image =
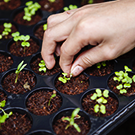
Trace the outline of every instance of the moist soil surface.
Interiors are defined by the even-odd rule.
[[[36,79],[35,75],[31,72],[26,70],[27,71],[23,70],[25,71],[21,71],[19,74],[18,79],[16,84],[15,81],[16,76],[15,71],[13,72],[11,72],[5,76],[4,77],[2,81],[2,87],[7,91],[14,94],[23,94],[35,87],[36,83]]]
[[[28,117],[27,118],[26,114],[21,114],[17,112],[13,112],[13,114],[7,119],[6,119],[5,123],[2,123],[1,125],[2,129],[0,129],[0,135],[24,135],[26,133],[31,129],[32,123]]]
[[[103,117],[105,117],[111,115],[117,110],[118,106],[118,101],[115,99],[111,97],[105,98],[107,100],[107,104],[103,104],[106,106],[106,113],[105,114],[99,113],[95,113],[94,111],[94,107],[97,103],[96,100],[91,100],[91,96],[94,94],[88,94],[84,99],[83,97],[82,105],[85,111],[94,116],[100,117],[98,116]]]
[[[8,2],[4,2],[4,0],[0,0],[0,10],[12,10],[17,8],[21,5],[21,1],[19,0],[11,0]]]
[[[13,60],[12,60],[11,56],[7,55],[3,53],[0,53],[0,73],[1,73],[8,70],[12,65],[13,64]]]
[[[89,79],[86,75],[82,74],[81,74],[76,77],[70,77],[72,78],[68,81],[66,82],[68,83],[64,83],[58,80],[58,78],[56,78],[55,82],[55,86],[57,90],[58,90],[62,93],[70,95],[74,95],[79,94],[83,92],[88,88],[89,84]],[[57,77],[63,77],[61,74]]]
[[[114,75],[111,77],[110,78],[108,81],[108,85],[111,90],[117,94],[120,95],[120,91],[115,87],[117,86],[121,83],[117,81],[112,80],[114,79],[112,78],[116,76]],[[127,93],[122,94],[122,95],[127,96],[135,95],[135,82],[133,82],[132,81],[131,86],[132,87],[128,88]],[[128,76],[132,78],[132,75],[130,75]]]
[[[106,66],[101,66],[101,68],[97,68],[97,64],[93,65],[93,66],[86,69],[85,71],[88,75],[95,76],[104,76],[109,74],[112,73],[113,69],[114,71],[114,61],[106,61],[105,64],[106,62]]]
[[[37,23],[42,19],[42,16],[39,10],[38,12],[37,10],[36,14],[31,17],[31,21],[28,21],[23,19],[24,13],[24,11],[23,11],[19,12],[19,13],[15,15],[14,20],[13,18],[14,22],[15,22],[22,25],[27,25],[27,26],[36,24]]]
[[[63,116],[62,118],[57,120],[53,125],[53,129],[56,134],[59,135],[85,135],[89,132],[90,128],[89,122],[84,119],[84,117],[78,118],[80,119],[75,119],[75,121],[74,121],[79,127],[81,131],[80,133],[78,132],[77,131],[74,127],[75,126],[69,126],[67,130],[65,130],[65,127],[70,123],[67,121],[62,121]],[[71,116],[67,116],[65,117],[69,117]]]
[[[32,39],[29,39],[28,42],[30,43],[30,47],[25,47],[25,49],[24,51],[24,47],[21,46],[22,41],[13,42],[9,47],[9,49],[10,53],[16,56],[20,57],[24,57],[29,56],[35,53],[39,50],[40,46]]]
[[[43,60],[41,56],[42,55],[39,55],[34,58],[33,59],[30,64],[31,67],[34,72],[41,75],[54,75],[56,73],[60,72],[59,60],[58,56],[56,59],[56,63],[53,69],[49,70],[48,68],[46,71],[46,73],[43,71],[40,72],[39,70],[40,66],[39,68],[39,62],[40,64],[41,60]]]
[[[11,34],[17,31],[17,28],[14,26],[16,25],[14,25],[10,22],[12,25],[11,29],[11,33],[10,31],[9,34],[5,36],[2,36],[2,39],[0,39],[1,40],[4,40],[12,38],[12,35]],[[0,34],[2,34],[2,32],[3,32],[5,27],[2,25],[5,23],[1,23],[0,26]],[[8,23],[9,23],[9,22],[5,22]]]
[[[34,34],[38,39],[43,40],[44,31],[43,28],[43,24],[41,25],[35,30]]]
[[[39,3],[41,6],[41,10],[44,10],[50,12],[57,11],[63,8],[64,7],[64,3],[63,0],[55,0],[55,2],[49,2],[49,0],[40,0]]]
[[[62,102],[62,100],[59,94],[56,93],[56,96],[51,99],[50,104],[51,105],[48,105],[51,95],[52,97],[53,91],[52,92],[48,90],[49,91],[45,90],[38,90],[40,91],[33,92],[27,100],[26,105],[28,110],[34,114],[37,115],[48,115],[58,111],[58,110],[61,106]]]
[[[0,90],[0,102],[4,100],[6,101],[7,99],[7,97],[5,93],[4,92]]]

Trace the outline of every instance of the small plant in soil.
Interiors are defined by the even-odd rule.
[[[0,38],[1,40],[4,35],[5,39],[7,39],[7,35],[8,35],[10,31],[11,33],[11,29],[12,25],[11,23],[5,23],[3,24],[4,28],[4,32],[3,30],[2,34],[0,34]]]
[[[63,77],[59,77],[58,80],[64,83],[68,83],[66,82],[71,79],[72,75],[71,73],[70,76],[71,77],[65,77],[69,74],[65,73],[62,73]]]
[[[28,6],[24,8],[24,13],[25,11],[23,18],[24,20],[31,21],[31,18],[34,14],[35,16],[36,11],[42,7],[36,2],[34,4],[33,1],[28,1],[27,3],[26,1],[26,6]]]
[[[18,46],[18,42],[20,39],[20,32],[16,31],[18,32],[15,32],[11,34],[13,38],[13,39],[16,43]]]
[[[43,25],[43,30],[45,31],[47,28],[47,23]]]
[[[128,74],[128,72],[131,72],[132,70],[126,66],[124,66],[125,72],[122,71],[116,72],[115,73],[116,76],[114,77],[113,78],[114,81],[119,82],[117,83],[120,84],[115,87],[120,91],[120,95],[121,94],[127,93],[127,91],[130,87],[131,88],[132,81],[133,82],[135,82],[135,75],[132,76],[132,79]]]
[[[50,98],[48,104],[49,107],[52,99],[52,98],[56,97],[56,92],[57,91],[53,90],[53,93]]]
[[[9,118],[9,116],[10,116],[14,113],[10,112],[9,113],[9,114],[5,112],[2,108],[5,106],[6,102],[5,100],[4,100],[0,102],[0,109],[3,113],[3,115],[0,115],[0,130],[1,128],[1,123],[4,123],[7,118]]]
[[[95,113],[99,113],[100,115],[100,113],[105,114],[106,112],[106,108],[104,104],[108,103],[107,102],[107,101],[108,100],[104,99],[109,97],[108,93],[110,92],[108,90],[104,90],[102,94],[102,91],[100,89],[96,89],[96,93],[95,93],[91,96],[91,100],[96,100],[97,103],[94,107],[94,111]]]
[[[79,115],[78,114],[80,110],[80,108],[76,108],[72,113],[70,118],[68,117],[62,117],[62,121],[69,121],[69,124],[64,128],[67,130],[69,126],[74,126],[74,127],[78,132],[82,132],[81,131],[79,127],[74,121],[76,119],[78,119],[82,117]]]
[[[64,7],[64,9],[63,7],[64,11],[66,11],[78,8],[76,5],[69,5],[69,7]]]
[[[40,66],[39,71],[42,72],[42,70],[45,74],[47,69],[46,66],[46,65],[44,61],[45,60],[41,60],[39,64],[39,68]]]
[[[15,83],[17,83],[18,78],[19,74],[24,68],[27,64],[24,64],[23,66],[24,61],[22,61],[18,66],[16,71],[15,72],[16,76]]]
[[[106,66],[106,62],[104,61],[102,62],[100,62],[96,64],[97,68],[99,68],[100,70],[101,66],[105,67]]]

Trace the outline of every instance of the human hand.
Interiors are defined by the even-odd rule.
[[[63,71],[67,73],[73,73],[73,77],[79,74],[88,67],[89,67],[99,62],[113,59],[127,52],[132,49],[135,45],[134,34],[135,36],[135,22],[134,24],[135,18],[135,0],[123,0],[121,1],[115,1],[96,4],[87,5],[83,7],[69,11],[56,15],[51,16],[48,20],[47,25],[48,23],[48,29],[45,31],[41,53],[44,60],[48,69],[52,69],[55,64],[53,53],[56,52],[57,55],[60,55],[60,65]],[[84,52],[79,55],[73,63],[74,57],[82,48],[89,44],[96,46]],[[61,46],[57,46],[56,42],[65,41]]]

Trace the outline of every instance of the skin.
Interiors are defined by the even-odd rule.
[[[67,73],[73,73],[73,76],[77,76],[79,74],[88,67],[92,66],[96,63],[107,60],[111,60],[116,58],[121,55],[129,51],[135,47],[135,1],[133,0],[118,0],[120,1],[104,2],[105,3],[87,5],[80,8],[68,11],[58,14],[50,16],[47,21],[48,27],[44,34],[43,42],[42,47],[41,53],[44,60],[48,69],[52,69],[55,65],[54,52],[60,56],[60,65],[63,71]],[[76,58],[74,62],[73,61],[74,57],[82,48],[89,44],[96,46],[82,53]],[[61,42],[59,41],[64,41],[61,46],[57,45],[57,42]]]

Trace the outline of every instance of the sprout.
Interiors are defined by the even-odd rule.
[[[22,71],[27,64],[24,64],[23,66],[24,61],[22,61],[18,66],[16,72],[15,70],[16,76],[15,83],[17,83],[19,73]]]
[[[72,75],[71,73],[69,78],[65,77],[69,74],[65,73],[62,73],[63,77],[59,77],[58,80],[64,83],[65,83],[69,80],[71,79]]]
[[[4,0],[5,3],[6,1],[6,3],[10,1],[11,0]]]
[[[5,100],[4,100],[0,102],[0,109],[3,113],[3,115],[0,115],[0,130],[1,128],[1,123],[4,123],[7,118],[9,118],[9,116],[10,116],[14,113],[10,112],[9,113],[9,114],[5,112],[2,108],[5,106],[6,102]]]
[[[44,24],[43,27],[44,32],[47,28],[47,24]]]
[[[105,67],[106,65],[105,61],[102,62],[100,62],[96,64],[97,68],[99,68],[100,70],[101,66]]]
[[[120,84],[115,87],[120,91],[120,95],[121,94],[127,93],[128,88],[130,88],[133,81],[135,82],[134,78],[135,80],[135,76],[134,74],[132,78],[128,76],[128,73],[126,72],[131,72],[132,70],[126,66],[124,66],[125,72],[122,71],[116,72],[115,73],[116,76],[113,78],[113,80],[118,82]]]
[[[39,72],[44,71],[45,74],[46,72],[46,68],[47,70],[46,65],[43,59],[42,61],[41,59],[41,63],[39,63],[39,68],[40,66],[39,71],[41,71]]]
[[[88,3],[88,4],[92,4],[93,2],[93,0],[89,0]]]
[[[78,113],[80,110],[80,108],[77,108],[72,112],[71,117],[72,118],[67,117],[63,117],[62,120],[62,121],[66,121],[64,120],[69,121],[69,124],[64,128],[67,129],[68,129],[69,126],[74,126],[74,127],[78,132],[82,132],[81,131],[79,127],[75,122],[74,124],[74,119],[76,118],[80,118],[82,116],[78,115]]]
[[[91,95],[91,100],[96,100],[97,104],[94,106],[94,112],[96,113],[100,112],[99,113],[105,114],[106,112],[106,108],[104,104],[108,103],[106,102],[108,101],[104,98],[108,98],[109,96],[109,91],[108,90],[104,90],[102,94],[102,91],[100,89],[96,89],[96,93],[93,93],[92,97]]]
[[[78,8],[76,5],[69,5],[69,7],[64,7],[63,10],[66,11]]]
[[[18,44],[17,41],[20,40],[20,33],[18,31],[14,33],[12,33],[13,39],[16,43],[17,44]]]
[[[54,90],[53,89],[53,93],[49,100],[48,105],[49,107],[50,105],[50,101],[51,103],[52,98],[56,97],[56,91]]]

